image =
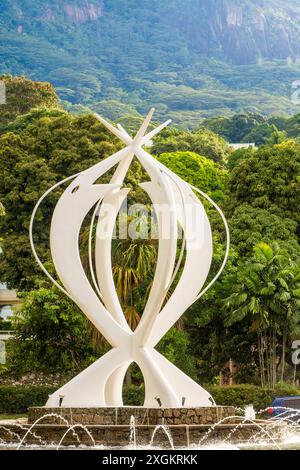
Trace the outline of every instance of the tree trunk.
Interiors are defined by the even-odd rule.
[[[282,354],[281,363],[282,361],[281,368],[281,382],[284,382],[285,366],[286,348],[287,329],[286,327],[286,325],[284,328],[282,342]]]
[[[276,332],[275,327],[276,326],[272,325],[271,332],[270,341],[271,353],[272,373],[271,377],[272,381],[271,386],[272,384],[272,388],[275,388],[276,383],[277,379],[276,372],[277,372],[276,367],[276,357],[277,359],[276,352],[276,347],[277,343],[276,338]]]
[[[261,386],[263,387],[263,383],[262,368],[261,350],[261,344],[260,337],[260,333],[258,333],[258,340],[257,338],[258,344],[257,342],[258,348],[259,362],[259,366],[261,382]]]
[[[265,337],[266,345],[266,361],[267,377],[268,387],[272,388],[271,387],[271,357],[270,352],[271,348],[270,343],[270,335],[266,333]]]
[[[131,370],[131,366],[130,366],[127,371],[125,377],[125,382],[127,387],[131,387],[132,385],[132,379]]]
[[[293,382],[293,386],[296,386],[296,380],[297,366],[296,361],[294,367]]]
[[[261,386],[264,387],[265,385],[265,379],[264,360],[264,351],[262,335],[259,331],[258,334],[258,345],[259,363],[260,372],[261,382]]]

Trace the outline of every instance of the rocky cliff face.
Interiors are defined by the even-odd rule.
[[[182,31],[186,33],[193,46],[203,53],[208,54],[225,55],[228,60],[235,64],[246,64],[255,62],[260,58],[271,59],[284,59],[289,57],[293,59],[300,53],[299,34],[300,12],[300,5],[293,1],[261,0],[198,0],[196,7],[192,4],[178,15],[175,21],[175,14],[171,17]]]
[[[63,9],[68,19],[78,24],[85,23],[89,21],[95,21],[103,15],[103,4],[102,0],[98,1],[94,5],[87,0],[81,3],[83,4],[80,6],[68,3],[63,3]]]
[[[67,26],[70,23],[80,26],[89,22],[96,23],[96,30],[98,34],[101,29],[100,18],[112,15],[117,23],[123,24],[124,17],[128,22],[129,28],[134,28],[137,21],[137,11],[146,15],[154,13],[158,16],[162,28],[175,28],[187,38],[190,47],[201,53],[237,64],[247,64],[255,62],[261,58],[268,59],[285,59],[289,57],[293,59],[300,53],[300,3],[296,0],[169,0],[168,4],[158,0],[114,0],[67,0],[37,1],[36,5],[32,0],[3,0],[7,7],[12,9],[12,15],[19,19],[17,30],[18,34],[28,33],[28,27],[23,25],[22,20],[30,21],[31,17],[35,20],[60,24],[63,18]]]
[[[24,1],[18,0],[4,2],[7,3],[7,8],[11,8],[13,14],[21,21],[25,19],[28,20],[32,19],[44,22],[54,22],[64,16],[66,21],[80,25],[87,22],[98,20],[103,14],[104,7],[103,0],[75,0],[60,1],[54,0],[53,2],[45,1],[33,8],[34,2],[28,0]]]

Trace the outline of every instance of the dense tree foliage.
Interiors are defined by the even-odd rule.
[[[206,192],[218,202],[219,202],[224,198],[225,180],[226,175],[225,170],[217,165],[212,161],[193,152],[171,152],[169,153],[162,153],[159,157],[159,161],[190,184]]]
[[[254,143],[258,146],[265,144],[274,144],[279,143],[288,137],[298,140],[300,132],[300,114],[288,118],[288,117],[273,116],[268,117],[255,113],[243,113],[241,114],[235,114],[229,117],[219,116],[203,120],[202,124],[206,127],[224,138],[231,143]]]
[[[272,146],[263,146],[256,152],[251,154],[248,158],[241,160],[231,173],[228,180],[228,191],[230,194],[230,202],[229,206],[232,214],[239,204],[250,203],[254,208],[265,209],[283,218],[289,218],[293,220],[297,223],[297,232],[299,235],[299,223],[300,221],[298,208],[300,200],[300,186],[299,182],[300,162],[300,145],[293,141],[288,141]]]
[[[281,380],[284,381],[284,376],[287,342],[295,327],[299,324],[300,290],[300,268],[288,258],[285,251],[280,249],[275,243],[272,247],[263,242],[254,247],[254,256],[241,266],[239,262],[237,271],[229,280],[232,292],[228,298],[224,300],[225,306],[228,310],[225,327],[243,321],[248,315],[250,319],[250,329],[257,334],[258,341],[257,348],[259,359],[261,382],[262,386],[268,385],[274,387],[277,380],[278,338],[282,338],[281,357]]]
[[[23,115],[27,113],[33,108],[44,105],[49,107],[58,105],[58,97],[52,85],[48,83],[38,82],[34,82],[24,77],[18,77],[14,78],[10,76],[0,76],[0,80],[5,83],[6,97],[6,104],[1,106],[0,121],[0,129],[20,115]]]
[[[216,162],[223,163],[225,162],[230,152],[227,142],[216,134],[204,128],[201,128],[192,132],[188,132],[178,129],[168,128],[156,138],[152,150],[154,154],[159,156],[163,153],[174,152],[193,152],[211,159]]]
[[[41,195],[55,183],[92,165],[111,154],[121,146],[106,134],[106,130],[91,116],[76,118],[63,112],[48,113],[44,111],[34,112],[18,119],[11,131],[0,136],[0,149],[1,175],[0,198],[7,210],[6,217],[1,218],[0,227],[1,233],[9,233],[10,237],[5,237],[3,245],[4,256],[0,258],[0,278],[10,286],[26,289],[34,286],[36,276],[39,272],[32,256],[28,238],[28,231],[31,212],[35,204]],[[48,258],[48,232],[44,229],[56,199],[55,195],[49,197],[38,214],[35,232],[38,243],[40,256],[46,262]],[[18,264],[14,261],[19,258]]]
[[[238,368],[237,381],[274,385],[277,379],[294,381],[296,375],[291,363],[291,342],[300,333],[300,231],[299,206],[300,144],[296,139],[288,140],[281,133],[289,120],[281,117],[267,123],[257,115],[243,115],[231,120],[206,122],[210,129],[202,127],[190,132],[174,128],[167,129],[154,139],[151,151],[157,159],[187,181],[203,190],[219,203],[227,216],[231,231],[231,249],[228,264],[221,278],[203,298],[189,309],[185,317],[161,340],[158,349],[184,371],[202,382],[216,383],[220,370],[226,374],[228,361],[233,358]],[[6,121],[0,132],[0,200],[5,208],[5,215],[0,218],[0,234],[3,239],[0,260],[0,280],[23,292],[24,305],[14,321],[16,336],[10,347],[10,362],[15,371],[38,370],[51,371],[57,369],[75,372],[91,362],[109,347],[71,302],[49,285],[40,272],[32,256],[28,240],[29,219],[34,205],[44,191],[57,182],[90,166],[122,147],[91,114],[75,117],[58,107],[52,93],[49,104],[45,97],[38,102],[30,98],[29,111],[14,111],[19,115]],[[157,240],[115,239],[112,246],[113,271],[117,293],[129,324],[134,330],[141,317],[153,278],[157,254]],[[39,254],[52,273],[48,242],[50,217],[60,189],[45,202],[38,213],[34,232]],[[242,131],[244,135],[267,128],[265,143],[257,149],[251,148],[232,152],[224,139],[214,132],[223,132],[222,127],[232,132]],[[138,185],[147,178],[139,163],[135,160],[124,184],[131,188],[128,203],[141,202],[149,207],[150,199]],[[224,229],[215,211],[207,206],[214,231],[214,255],[210,279],[218,270],[224,256]],[[127,384],[140,385],[143,376],[135,365],[127,374]],[[87,231],[85,225],[81,234],[83,266],[87,265]],[[142,119],[136,116],[129,131],[134,134]],[[126,223],[130,224],[135,216],[127,216]],[[272,127],[272,139],[267,133]],[[36,87],[33,82],[28,89]]]
[[[55,288],[41,288],[23,295],[22,308],[17,311],[13,324],[15,335],[10,345],[9,352],[9,362],[14,373],[19,374],[30,371],[57,372],[75,370],[79,371],[98,358],[100,351],[95,351],[89,338],[88,325],[84,316],[77,306]]]
[[[249,256],[252,252],[253,246],[257,244],[261,241],[262,237],[265,242],[269,243],[276,240],[281,247],[286,249],[287,253],[294,256],[300,256],[297,229],[298,225],[296,221],[292,219],[280,216],[265,209],[259,208],[247,203],[243,203],[237,206],[230,221],[231,236],[236,250],[241,257]]]
[[[242,142],[246,136],[254,129],[260,125],[265,123],[265,119],[262,115],[254,113],[245,113],[241,114],[236,114],[230,117],[226,117],[222,116],[203,120],[203,125],[211,130],[217,134],[222,136],[228,141],[234,143]]]

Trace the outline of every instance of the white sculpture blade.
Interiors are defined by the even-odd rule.
[[[122,406],[122,388],[125,374],[130,364],[135,361],[142,371],[146,388],[145,407],[159,407],[156,397],[160,397],[163,407],[214,406],[214,401],[208,392],[159,354],[154,347],[186,310],[192,304],[201,296],[200,292],[207,278],[212,260],[212,236],[209,220],[202,204],[189,185],[141,148],[170,123],[168,121],[146,135],[154,110],[152,108],[136,135],[133,139],[120,124],[116,128],[98,115],[97,119],[126,145],[124,149],[89,169],[79,174],[61,196],[54,211],[51,225],[50,246],[55,268],[64,288],[59,285],[44,268],[35,251],[32,232],[33,220],[38,207],[48,193],[62,183],[57,184],[42,197],[35,208],[30,226],[30,238],[34,254],[39,264],[53,282],[74,301],[113,347],[109,352],[53,394],[47,402],[47,407],[85,407]],[[122,188],[127,172],[135,155],[150,177],[150,181],[140,184],[151,199],[157,213],[159,240],[157,264],[150,293],[140,323],[133,333],[127,323],[116,290],[112,272],[111,243],[117,216],[129,190]],[[96,206],[90,232],[89,247],[92,247],[93,222],[98,214],[95,250],[96,276],[93,271],[93,255],[89,252],[89,260],[96,292],[92,287],[81,264],[79,245],[79,233],[84,220],[91,209]],[[206,195],[202,194],[217,208],[224,222],[228,238],[225,259],[219,272],[204,291],[217,279],[225,265],[229,249],[229,235],[226,221],[220,209]],[[97,184],[98,179],[117,164],[116,170],[109,184]],[[178,223],[182,228],[185,236],[178,261],[176,261],[178,241],[177,236]],[[175,277],[181,275],[174,291],[163,306],[168,291]],[[179,270],[185,247],[186,254],[183,269]]]

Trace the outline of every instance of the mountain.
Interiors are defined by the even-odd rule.
[[[219,114],[226,115],[242,111],[259,112],[265,114],[291,114],[299,112],[299,106],[291,101],[292,83],[300,78],[300,6],[297,0],[193,0],[68,0],[1,0],[0,25],[0,74],[23,74],[35,79],[53,83],[67,108],[76,112],[88,107],[94,109],[113,119],[126,115],[137,115],[145,113],[149,106],[156,105],[159,117],[171,117],[178,123],[187,126],[197,125],[204,118]]]

